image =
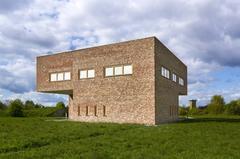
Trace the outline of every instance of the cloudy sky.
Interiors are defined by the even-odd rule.
[[[179,98],[181,104],[186,104],[189,99],[198,99],[200,105],[205,105],[213,94],[220,94],[224,96],[226,101],[233,99],[240,98],[240,1],[234,0],[123,0],[119,1],[105,0],[21,0],[15,1],[11,0],[0,0],[0,100],[8,100],[16,98],[27,99],[32,99],[36,102],[51,105],[57,101],[68,99],[64,96],[35,93],[35,74],[36,56],[56,52],[67,50],[72,50],[81,48],[150,36],[156,36],[188,66],[188,70],[189,86],[188,84],[189,96]]]

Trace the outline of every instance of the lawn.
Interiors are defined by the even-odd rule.
[[[212,117],[206,116],[185,120],[177,123],[158,125],[160,126],[149,126],[128,124],[86,123],[56,120],[52,118],[0,118],[0,159],[6,159],[10,158],[15,159],[27,158],[32,159],[43,159],[47,158],[51,159],[56,158],[60,159],[65,158],[101,158],[105,159],[110,158],[141,158],[174,159],[236,159],[240,158],[240,116],[226,116]]]

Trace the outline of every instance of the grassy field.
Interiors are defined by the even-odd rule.
[[[151,126],[123,124],[108,124],[84,123],[56,120],[52,118],[0,118],[0,159],[6,159],[10,158],[15,159],[27,158],[36,159],[42,159],[47,158],[52,159],[56,158],[60,159],[65,158],[101,158],[105,159],[110,158],[141,158],[174,159],[236,159],[240,158],[240,117],[226,116],[212,117],[206,116],[185,120],[177,123],[158,125],[160,126]]]

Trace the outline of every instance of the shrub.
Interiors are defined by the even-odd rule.
[[[65,109],[65,104],[63,102],[59,102],[56,104],[56,108],[61,109]]]
[[[16,100],[11,101],[8,109],[9,113],[10,116],[15,117],[22,117],[23,115],[23,107],[24,105],[20,99],[16,99]]]

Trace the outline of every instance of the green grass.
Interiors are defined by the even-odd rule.
[[[128,124],[86,123],[63,121],[55,121],[51,118],[0,118],[0,159],[16,158],[43,159],[47,158],[51,159],[55,158],[59,159],[66,158],[101,158],[105,159],[110,158],[146,158],[169,159],[196,159],[200,158],[207,159],[234,159],[240,158],[240,116],[204,116],[186,120],[177,123],[158,125],[160,126],[149,126]]]

